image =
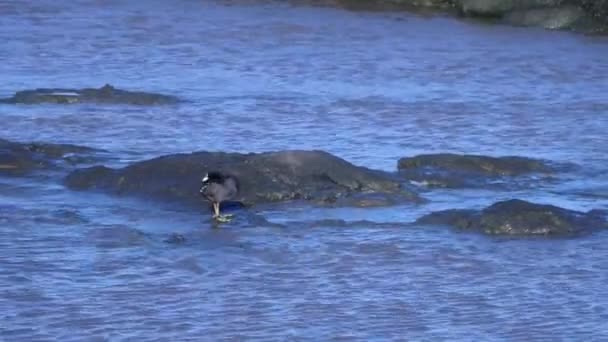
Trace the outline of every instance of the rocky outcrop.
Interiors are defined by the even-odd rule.
[[[588,233],[594,230],[608,227],[604,215],[597,211],[583,212],[574,211],[550,205],[540,204],[515,199],[496,203],[482,210],[450,210],[435,212],[418,219],[415,223],[427,225],[447,225],[461,230],[474,231],[494,235],[535,236],[570,236]]]
[[[447,170],[453,170],[475,172],[491,175],[519,175],[534,172],[549,172],[553,169],[541,160],[515,156],[495,157],[479,155],[474,155],[443,153],[438,154],[425,154],[412,157],[401,158],[398,162],[398,166],[399,170],[404,170],[423,167],[435,167]]]
[[[608,24],[608,0],[578,0],[574,2],[587,13],[599,21],[605,24]]]
[[[591,32],[605,30],[605,25],[602,23],[595,7],[586,6],[583,1],[575,0],[457,0],[453,3],[462,15],[472,17],[494,18],[503,23],[520,26],[537,26],[549,29],[570,29]]]
[[[470,16],[491,17],[501,17],[514,11],[519,11],[540,8],[554,8],[563,4],[566,1],[560,0],[454,0],[453,2],[456,7],[460,10],[462,14]]]
[[[94,156],[98,151],[87,147],[65,144],[27,143],[21,143],[0,139],[0,175],[25,175],[37,169],[43,169],[64,164],[74,165],[94,160]]]
[[[240,181],[240,190],[238,201],[246,205],[295,200],[307,200],[322,203],[336,203],[345,204],[344,199],[356,198],[355,203],[363,201],[364,205],[373,205],[379,202],[378,197],[396,197],[412,200],[418,199],[416,194],[403,188],[397,178],[391,174],[356,166],[328,153],[320,151],[282,151],[254,154],[200,152],[185,154],[169,155],[137,163],[121,169],[112,169],[102,166],[78,170],[67,176],[66,184],[73,189],[95,189],[115,194],[136,195],[165,200],[199,204],[202,200],[199,191],[203,175],[208,171],[217,170],[235,175]],[[369,195],[371,204],[365,202],[360,196]]]
[[[514,178],[529,175],[547,175],[557,172],[567,166],[554,164],[540,160],[515,156],[496,157],[477,155],[466,155],[445,153],[425,154],[412,157],[401,158],[398,162],[398,167],[400,175],[412,182],[420,183],[430,187],[445,187],[449,188],[476,187],[495,185],[500,183],[515,184]]]
[[[552,29],[573,28],[577,27],[581,29],[588,23],[585,13],[581,8],[574,6],[559,6],[561,7],[533,9],[512,11],[504,15],[503,20],[506,23],[518,26],[534,26]]]
[[[333,2],[340,6],[345,8],[358,10],[363,9],[365,10],[370,9],[408,9],[412,10],[421,9],[421,10],[428,9],[442,9],[444,10],[452,8],[454,5],[452,0],[334,0],[321,1],[328,4]],[[318,2],[313,0],[313,3]]]
[[[490,19],[499,23],[521,26],[535,26],[550,29],[567,29],[589,33],[602,32],[608,32],[608,0],[337,0],[338,5],[350,8],[383,7],[389,9],[399,6],[405,9],[433,10],[454,13],[463,17]]]
[[[156,105],[171,104],[179,102],[179,99],[173,96],[144,92],[130,91],[118,89],[108,84],[98,89],[94,88],[75,89],[55,88],[42,88],[31,90],[26,90],[15,93],[12,97],[0,99],[0,103],[17,104],[38,104],[47,103],[62,104],[85,103],[127,104],[132,105]]]

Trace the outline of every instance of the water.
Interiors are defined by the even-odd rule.
[[[206,213],[135,199],[69,191],[52,177],[0,178],[0,340],[208,340],[232,339],[301,340],[608,340],[608,298],[604,292],[608,279],[606,231],[583,238],[562,240],[493,238],[410,224],[421,215],[437,209],[482,207],[498,199],[517,197],[579,210],[608,209],[608,127],[607,38],[423,17],[405,13],[359,12],[272,3],[189,1],[80,1],[67,3],[6,1],[0,3],[0,96],[9,96],[17,90],[41,87],[99,87],[108,82],[121,88],[174,94],[190,101],[184,104],[151,108],[90,105],[0,106],[0,138],[78,144],[110,150],[115,165],[169,153],[199,150],[248,152],[298,148],[326,150],[359,165],[394,171],[398,158],[419,153],[454,152],[528,156],[579,163],[585,168],[554,183],[517,191],[443,190],[424,192],[429,204],[369,209],[320,209],[301,205],[257,208],[252,210],[274,224],[235,224],[213,229]],[[183,244],[164,243],[174,232],[187,238]]]

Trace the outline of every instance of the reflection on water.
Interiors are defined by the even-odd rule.
[[[126,3],[81,0],[69,4],[47,1],[31,3],[12,1],[1,4],[0,96],[9,96],[16,90],[39,87],[97,87],[109,83],[121,88],[159,92],[184,97],[192,102],[160,107],[78,105],[0,106],[0,138],[70,143],[108,149],[120,164],[168,153],[201,150],[246,152],[285,149],[323,149],[361,165],[394,171],[398,157],[419,153],[454,152],[528,156],[579,163],[583,168],[557,182],[514,192],[486,190],[441,190],[425,192],[429,204],[367,209],[327,208],[288,205],[236,213],[251,218],[218,228],[211,225],[205,213],[137,200],[71,192],[53,180],[0,178],[0,327],[6,340],[177,339],[289,339],[293,338],[494,340],[549,339],[607,340],[608,302],[603,294],[607,278],[605,232],[574,240],[508,240],[413,226],[410,222],[431,210],[478,207],[513,196],[583,210],[608,207],[606,173],[608,158],[606,83],[608,46],[606,39],[529,29],[472,25],[443,18],[423,18],[405,14],[370,13],[270,4],[220,4],[208,1]]]

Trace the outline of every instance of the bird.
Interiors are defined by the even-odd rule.
[[[202,185],[199,193],[212,203],[214,212],[213,218],[219,221],[228,221],[232,215],[220,215],[220,206],[223,201],[231,200],[235,198],[239,191],[239,181],[235,176],[217,171],[210,171],[202,179]]]

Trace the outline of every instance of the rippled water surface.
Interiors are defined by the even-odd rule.
[[[200,150],[249,152],[285,149],[324,149],[359,165],[394,171],[398,157],[421,153],[452,152],[527,156],[578,163],[584,168],[552,184],[512,192],[484,190],[440,190],[424,192],[428,204],[369,209],[313,208],[301,204],[254,209],[219,229],[210,225],[208,213],[134,199],[68,191],[52,177],[0,178],[0,341],[60,340],[218,340],[222,339],[309,340],[608,340],[608,265],[607,231],[576,239],[501,239],[410,224],[421,215],[437,209],[484,206],[498,199],[518,197],[580,210],[608,209],[608,60],[607,38],[463,22],[441,17],[423,17],[405,13],[360,12],[273,3],[190,1],[0,1],[0,97],[10,96],[14,91],[39,87],[99,87],[107,82],[121,88],[174,94],[189,101],[178,105],[154,107],[95,105],[0,105],[0,139],[81,144],[109,150],[117,164],[170,153]],[[186,237],[183,243],[166,243],[175,233]]]

